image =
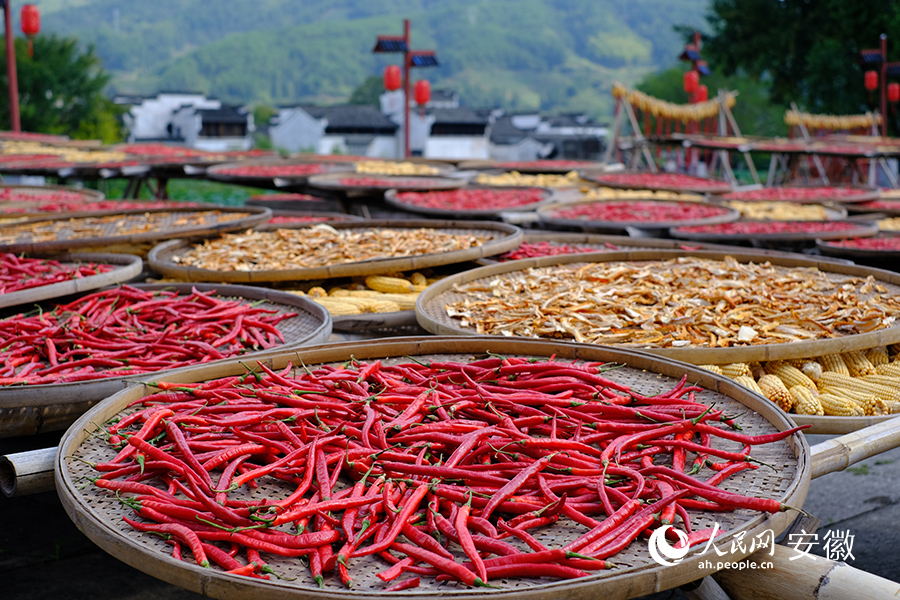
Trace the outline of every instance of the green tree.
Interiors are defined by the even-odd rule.
[[[370,76],[363,81],[353,92],[348,100],[348,104],[359,105],[370,105],[380,109],[380,96],[384,91],[384,87],[383,78],[379,76]]]
[[[100,60],[91,48],[80,50],[76,39],[42,35],[34,37],[33,56],[29,56],[26,41],[21,38],[15,39],[21,127],[25,131],[66,135],[78,139],[98,139],[106,143],[114,143],[124,139],[120,116],[125,109],[116,105],[103,94],[110,77],[103,69]],[[0,105],[0,123],[10,124],[9,104],[5,102]],[[8,98],[8,80],[4,71],[0,83],[0,96]],[[5,62],[5,45],[0,54]]]
[[[709,76],[701,78],[701,83],[707,86],[710,98],[715,98],[719,90],[738,92],[736,103],[731,111],[743,135],[768,136],[782,136],[787,134],[787,128],[783,120],[785,106],[770,102],[768,84],[745,75],[735,75],[727,76],[714,72]],[[686,68],[679,66],[648,75],[636,86],[639,90],[652,96],[678,104],[688,103],[687,93],[683,91],[683,76]]]
[[[711,0],[708,20],[712,34],[704,40],[703,53],[713,69],[728,75],[744,73],[755,80],[769,82],[772,102],[787,105],[794,100],[805,110],[818,113],[851,114],[875,108],[863,87],[863,68],[858,61],[860,49],[878,47],[880,34],[900,31],[900,4],[894,0],[868,0],[864,2],[847,2],[843,0]],[[893,39],[888,59],[895,61],[900,57],[900,39]]]

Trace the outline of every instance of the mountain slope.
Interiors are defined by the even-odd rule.
[[[374,55],[372,51],[377,34],[401,35],[403,18],[411,19],[413,49],[435,49],[441,67],[415,70],[414,77],[430,79],[432,86],[455,89],[469,107],[501,106],[512,110],[541,109],[550,111],[585,110],[599,117],[610,113],[609,86],[613,79],[633,83],[646,73],[673,64],[683,45],[672,25],[702,26],[707,0],[633,0],[629,2],[554,0],[309,0],[302,1],[276,0],[198,2],[189,0],[156,0],[152,3],[115,0],[48,0],[42,30],[72,36],[92,45],[114,76],[113,90],[124,93],[143,93],[179,89],[205,92],[230,102],[343,102],[368,76],[379,75],[385,65],[398,62],[400,55]]]

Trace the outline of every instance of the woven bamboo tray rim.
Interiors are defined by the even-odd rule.
[[[849,259],[880,259],[884,260],[900,258],[900,248],[884,250],[838,246],[833,243],[829,243],[829,240],[817,239],[816,244],[817,249],[824,255]],[[872,237],[885,237],[880,234]],[[889,237],[897,237],[895,236],[886,236]]]
[[[344,171],[311,176],[307,181],[308,186],[322,189],[353,193],[359,193],[382,194],[391,188],[406,191],[449,190],[464,186],[467,182],[463,179],[452,178],[445,175],[392,175],[372,173],[358,173],[352,169]],[[380,180],[383,184],[374,185],[370,183],[357,185],[345,182],[357,178]]]
[[[445,305],[469,297],[453,291],[453,285],[482,280],[486,281],[535,267],[622,261],[642,261],[655,262],[682,257],[694,257],[720,260],[729,255],[739,262],[759,262],[761,256],[749,253],[705,250],[697,251],[677,251],[661,249],[563,255],[524,259],[485,266],[447,277],[433,284],[421,293],[416,303],[417,320],[424,329],[438,335],[476,335],[473,330],[460,327],[455,320],[445,314]],[[900,322],[891,327],[865,333],[808,341],[721,348],[696,347],[678,348],[663,348],[641,347],[642,351],[698,365],[778,360],[815,357],[827,354],[866,349],[900,342]],[[789,267],[815,267],[827,275],[865,277],[871,275],[894,294],[900,294],[900,274],[884,270],[834,262],[820,261],[801,255],[785,253],[781,256],[767,255],[764,260],[774,265]],[[497,336],[483,336],[490,339]]]
[[[54,260],[66,265],[75,265],[88,263],[113,265],[115,268],[110,271],[98,274],[4,294],[0,294],[0,308],[4,308],[48,300],[99,288],[109,285],[125,282],[138,276],[142,270],[143,260],[138,256],[123,254],[113,254],[73,253],[68,254],[40,256],[49,260]]]
[[[90,468],[75,456],[92,461],[102,460],[110,451],[92,432],[130,403],[153,391],[137,385],[111,397],[85,414],[64,434],[56,461],[56,484],[64,506],[70,517],[89,538],[119,559],[170,583],[214,597],[236,600],[264,597],[275,600],[324,598],[332,600],[384,598],[383,585],[373,574],[384,567],[372,556],[354,561],[354,588],[349,591],[331,577],[320,590],[311,579],[302,575],[306,568],[289,566],[287,562],[274,556],[270,563],[280,574],[299,577],[294,581],[264,581],[234,576],[172,559],[164,541],[132,531],[121,523],[122,504],[93,487],[81,485]],[[611,378],[628,383],[642,393],[655,393],[674,385],[684,374],[708,389],[698,393],[698,400],[741,415],[743,430],[751,434],[770,433],[793,425],[773,404],[727,379],[685,364],[639,352],[573,344],[475,338],[410,337],[327,345],[267,356],[264,362],[276,369],[301,361],[308,365],[343,362],[352,356],[358,360],[382,359],[406,363],[407,357],[467,360],[486,351],[508,355],[608,361],[629,365],[610,372]],[[504,589],[466,588],[455,585],[439,585],[424,577],[420,587],[400,595],[405,598],[463,598],[467,599],[512,598],[529,600],[594,599],[600,593],[609,600],[623,599],[672,588],[713,572],[700,564],[707,555],[694,554],[675,566],[662,567],[651,561],[645,544],[638,542],[616,557],[620,568],[575,580],[556,582],[537,579],[503,580]],[[744,471],[722,486],[749,494],[775,498],[792,506],[801,507],[808,491],[810,475],[809,448],[803,436],[796,433],[782,442],[759,448],[771,454],[759,458],[779,467],[777,471],[762,469]],[[731,548],[730,537],[744,530],[747,539],[770,529],[777,535],[795,518],[791,512],[765,515],[742,511],[697,515],[695,528],[712,526],[714,521],[731,532],[716,545],[721,550],[734,553],[726,560],[740,560],[748,549]],[[244,366],[234,361],[172,372],[165,380],[177,383],[194,382],[246,372]],[[538,537],[551,546],[576,533],[558,524]]]
[[[483,221],[394,220],[386,219],[361,222],[333,222],[328,225],[338,230],[407,229],[423,228],[463,235],[489,235],[493,238],[480,246],[448,252],[398,257],[390,257],[316,267],[278,270],[244,271],[221,271],[181,266],[173,262],[173,258],[185,252],[189,247],[189,242],[182,240],[170,240],[153,248],[148,257],[149,264],[154,270],[167,276],[190,281],[271,282],[349,277],[418,269],[465,262],[516,248],[522,242],[522,230],[509,224]],[[299,223],[273,227],[277,229],[307,228],[317,225]]]
[[[828,416],[802,415],[789,413],[788,417],[797,425],[811,425],[811,427],[804,430],[804,434],[812,435],[813,434],[840,435],[860,430],[865,428],[900,416],[897,414],[877,416],[852,417],[848,416]]]
[[[29,386],[0,387],[0,438],[49,431],[64,430],[84,411],[104,398],[129,386],[134,382],[167,375],[180,369],[164,369],[156,372],[78,382]],[[248,360],[268,354],[325,342],[332,333],[332,321],[329,313],[321,306],[303,297],[266,288],[218,284],[137,284],[132,287],[147,290],[171,290],[188,295],[194,288],[202,292],[215,290],[218,298],[263,301],[259,307],[276,310],[280,313],[297,312],[298,316],[283,320],[276,326],[285,338],[284,343],[271,349],[249,352],[240,356],[238,360]]]
[[[563,232],[543,230],[523,230],[523,243],[549,242],[570,245],[595,246],[598,252],[614,252],[623,251],[623,248],[609,248],[607,244],[627,247],[627,251],[661,249],[687,251],[695,250],[718,251],[728,253],[738,251],[742,254],[764,257],[768,256],[792,258],[797,256],[808,258],[810,256],[774,250],[745,247],[738,248],[722,244],[717,244],[649,237],[645,238],[597,233],[579,232]],[[843,264],[853,264],[852,261],[834,257],[817,256],[815,260],[827,262],[837,262]],[[500,263],[495,255],[474,261],[480,266]]]
[[[537,209],[539,221],[551,226],[579,227],[586,230],[619,230],[627,228],[650,229],[668,229],[675,226],[710,225],[732,222],[738,220],[741,215],[738,210],[713,203],[682,200],[654,199],[640,200],[667,206],[681,206],[687,208],[694,206],[700,206],[720,209],[720,214],[689,219],[661,221],[612,221],[566,218],[554,216],[554,212],[588,204],[602,204],[612,202],[631,203],[632,199],[618,199],[604,200],[589,199],[570,202],[557,202],[545,204]]]
[[[236,182],[240,181],[253,182],[271,182],[277,179],[287,180],[293,183],[305,181],[312,175],[326,174],[332,171],[344,170],[348,168],[347,164],[324,161],[313,163],[295,160],[279,158],[269,158],[267,159],[250,159],[216,164],[207,168],[205,172],[205,177],[222,182]],[[290,167],[296,165],[309,165],[311,164],[321,164],[323,170],[316,173],[289,175],[291,174],[275,175],[234,174],[225,172],[232,169],[248,167]]]
[[[830,186],[856,190],[857,193],[849,196],[830,196],[824,193],[820,196],[814,196],[797,200],[772,198],[773,199],[745,199],[738,197],[720,197],[719,199],[723,201],[766,202],[787,202],[804,204],[813,203],[818,203],[851,204],[870,201],[880,198],[880,192],[878,188],[867,186]],[[794,185],[790,186],[780,186],[789,189],[811,189],[822,187],[814,185]],[[735,195],[739,195],[741,192],[732,192],[724,196]]]
[[[320,221],[316,221],[300,222],[301,224],[331,221],[361,222],[366,220],[364,217],[348,213],[324,211],[283,210],[279,209],[272,209],[272,218],[281,217],[294,217],[320,219]],[[267,231],[276,229],[293,223],[273,223],[270,221],[254,227],[258,231]]]
[[[547,188],[540,188],[534,185],[534,188],[542,190],[543,199],[537,202],[522,205],[491,209],[480,210],[458,209],[441,209],[418,206],[404,202],[397,197],[402,192],[396,189],[390,189],[385,192],[385,203],[408,212],[421,214],[437,218],[452,219],[464,218],[470,214],[472,219],[485,218],[496,218],[507,212],[526,212],[533,211],[544,205],[552,197],[552,191]],[[511,186],[491,186],[469,185],[458,189],[463,190],[467,189],[495,191],[508,190],[522,190],[527,188]],[[432,190],[438,192],[448,190]],[[420,193],[429,193],[428,190]]]
[[[99,201],[105,199],[105,194],[97,190],[50,184],[44,185],[4,184],[0,184],[0,191],[5,190],[10,190],[25,195],[34,196],[36,201],[41,196],[55,193],[64,192],[77,194],[84,197],[85,202]],[[0,201],[0,207],[7,202],[8,201]],[[0,164],[0,170],[2,170],[2,164]]]
[[[116,235],[116,231],[121,227],[121,221],[104,223],[101,228],[109,235],[74,239],[57,239],[53,241],[35,242],[23,240],[8,244],[0,244],[0,251],[13,252],[46,252],[91,247],[99,247],[120,244],[137,244],[175,238],[212,236],[224,232],[250,228],[271,218],[271,210],[263,207],[231,207],[217,206],[209,208],[185,207],[174,207],[169,208],[149,209],[135,209],[93,212],[76,212],[61,216],[32,218],[10,224],[10,228],[24,225],[46,223],[65,223],[73,219],[105,218],[119,215],[124,219],[133,219],[136,224],[147,215],[165,215],[152,230],[139,233]],[[212,216],[234,214],[235,218],[226,218],[199,225],[179,226],[175,222],[184,215],[193,213]],[[5,225],[0,225],[0,235],[2,235]]]
[[[670,228],[669,233],[672,237],[685,240],[690,240],[725,243],[730,242],[751,241],[782,242],[809,241],[813,242],[818,239],[838,239],[852,237],[870,237],[876,235],[879,230],[877,223],[866,221],[852,221],[852,226],[845,229],[834,231],[779,233],[762,233],[730,234],[710,232],[686,232],[677,227]],[[752,221],[766,223],[777,223],[777,221]]]
[[[613,176],[623,174],[629,174],[654,175],[650,173],[630,173],[626,172],[616,173],[596,173],[586,169],[583,173],[579,173],[581,178],[591,181],[605,187],[620,189],[641,189],[677,192],[688,192],[700,194],[724,194],[732,191],[734,187],[724,181],[708,180],[710,184],[691,186],[690,184],[682,186],[659,183],[651,183],[639,185],[634,185],[626,183],[605,180],[605,176]]]

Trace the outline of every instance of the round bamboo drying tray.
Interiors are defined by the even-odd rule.
[[[702,206],[716,209],[720,213],[704,217],[662,221],[635,220],[631,221],[611,221],[560,217],[555,215],[559,211],[585,205],[594,204],[603,205],[611,202],[632,203],[632,198],[623,200],[581,200],[573,202],[568,202],[545,204],[537,209],[539,221],[549,227],[566,227],[577,228],[585,231],[602,232],[621,231],[628,228],[647,229],[651,230],[666,229],[677,226],[700,225],[710,225],[731,222],[740,218],[740,212],[734,209],[711,203],[700,202],[652,199],[638,202],[648,202],[665,207],[682,207],[687,210],[698,206]]]
[[[292,224],[305,224],[323,222],[359,222],[367,220],[363,217],[347,213],[337,212],[290,210],[283,210],[273,209],[271,220],[253,228],[259,231],[266,231]],[[293,221],[277,222],[273,222],[279,218],[295,219]]]
[[[357,173],[353,171],[345,171],[312,176],[306,181],[310,187],[356,195],[383,195],[388,189],[396,189],[402,191],[448,190],[459,188],[467,183],[464,179],[436,176],[402,176],[361,173]]]
[[[0,438],[64,430],[80,415],[102,399],[127,387],[135,381],[158,377],[162,374],[175,371],[171,369],[127,377],[114,377],[88,381],[30,386],[0,387]],[[285,338],[284,344],[272,349],[244,354],[239,360],[247,359],[293,348],[325,342],[331,334],[332,322],[329,313],[321,306],[305,298],[296,295],[258,287],[217,284],[139,284],[132,287],[148,290],[173,290],[188,295],[194,287],[199,291],[216,290],[216,296],[225,299],[240,299],[262,302],[259,306],[281,312],[298,312],[297,316],[282,321],[276,326]]]
[[[56,485],[64,507],[77,526],[98,545],[121,560],[153,576],[210,597],[237,600],[265,597],[272,600],[367,600],[388,597],[375,573],[383,568],[377,558],[366,557],[353,560],[353,590],[346,589],[334,577],[327,578],[321,590],[308,575],[308,568],[293,559],[271,558],[270,564],[280,574],[295,580],[273,579],[268,581],[231,575],[173,559],[166,543],[158,537],[131,530],[120,518],[131,511],[112,495],[84,483],[94,472],[86,463],[105,460],[114,454],[101,436],[93,435],[100,425],[152,390],[138,385],[109,398],[83,415],[62,437],[56,461]],[[698,401],[712,404],[730,414],[740,414],[745,433],[760,434],[788,428],[793,424],[772,404],[724,378],[679,362],[639,352],[574,344],[476,338],[424,338],[377,339],[369,342],[328,345],[268,356],[264,361],[275,370],[301,361],[305,365],[340,363],[352,357],[358,360],[382,359],[397,362],[415,360],[469,360],[490,351],[495,354],[613,362],[628,365],[606,373],[611,378],[624,383],[643,393],[656,393],[674,386],[683,375],[707,389],[697,394]],[[663,567],[652,561],[645,543],[637,541],[613,558],[619,568],[568,581],[551,582],[536,578],[498,580],[501,589],[475,588],[470,590],[454,584],[437,584],[423,576],[420,587],[400,594],[404,598],[433,599],[587,600],[601,596],[609,600],[619,600],[664,590],[698,579],[716,570],[696,551],[675,566]],[[810,477],[809,447],[802,435],[796,434],[780,442],[762,447],[759,458],[777,469],[744,470],[722,486],[747,494],[772,498],[800,508],[807,494]],[[730,534],[717,539],[716,547],[729,555],[716,560],[741,560],[750,546],[730,544],[742,531],[747,539],[771,529],[776,535],[785,529],[796,515],[791,511],[769,515],[742,510],[696,516],[695,528],[711,527],[715,521]],[[237,360],[216,365],[182,370],[169,374],[165,380],[176,383],[196,382],[247,372]],[[552,547],[580,533],[559,522],[538,536]],[[285,484],[261,482],[274,493],[282,494]]]
[[[557,244],[595,248],[597,252],[608,252],[649,250],[654,248],[685,251],[702,250],[729,252],[736,251],[735,247],[731,246],[697,242],[688,243],[682,240],[648,237],[643,238],[627,236],[577,232],[563,232],[539,230],[523,230],[523,243],[535,243],[546,242]],[[774,250],[750,248],[739,248],[740,253],[762,257],[768,256],[797,257],[793,254]],[[834,257],[816,257],[816,260],[852,265],[852,261]],[[474,261],[480,266],[499,263],[496,255]]]
[[[335,163],[329,163],[325,161],[314,163],[284,159],[275,159],[247,160],[219,164],[208,167],[205,172],[205,177],[212,180],[241,185],[273,187],[275,179],[288,181],[293,184],[307,181],[311,176],[323,174],[338,170],[346,170],[348,166]],[[282,167],[286,169],[284,174],[273,173],[269,174],[241,174],[227,172],[248,167],[270,167],[275,168]],[[315,168],[307,173],[290,174],[287,170],[293,166],[300,166]]]
[[[665,182],[663,177],[669,174],[663,173],[629,172],[601,173],[587,171],[580,175],[584,179],[606,187],[625,189],[643,189],[679,192],[690,192],[702,194],[724,194],[732,191],[733,187],[727,182],[691,176],[681,175],[685,182],[683,186]],[[639,175],[654,178],[643,182],[635,182],[623,181],[622,176]]]
[[[737,233],[698,232],[686,231],[676,226],[669,230],[669,234],[675,238],[686,240],[726,244],[730,242],[779,243],[814,242],[818,239],[837,239],[851,237],[871,237],[878,233],[878,223],[867,221],[847,221],[848,227],[839,230],[825,231],[809,231],[766,233],[759,232]],[[764,223],[779,223],[779,221],[765,221]],[[802,223],[815,223],[805,221]]]
[[[646,250],[564,255],[525,259],[482,267],[447,277],[433,284],[420,294],[416,304],[417,319],[424,329],[438,335],[474,335],[474,330],[460,326],[457,321],[446,314],[445,305],[470,297],[454,290],[455,285],[478,281],[488,283],[494,278],[507,276],[533,267],[623,261],[660,261],[681,257],[696,257],[720,260],[729,255],[739,262],[760,261],[760,255],[721,251],[696,251]],[[900,322],[890,327],[870,332],[823,339],[796,342],[719,348],[699,347],[664,348],[641,347],[646,352],[695,364],[719,364],[813,357],[875,347],[900,342]],[[788,267],[815,267],[837,281],[844,276],[866,277],[871,275],[893,295],[900,294],[900,274],[883,270],[831,262],[826,262],[787,253],[780,255],[766,255],[765,262]]]
[[[875,424],[899,417],[898,414],[875,416],[854,417],[848,416],[829,416],[801,415],[793,413],[788,413],[788,417],[797,425],[811,425],[811,427],[804,430],[805,434],[815,434],[838,435],[858,431]]]
[[[8,184],[0,184],[0,194],[7,190],[23,196],[33,196],[35,201],[41,200],[41,196],[45,196],[63,192],[77,194],[82,197],[85,202],[93,202],[105,199],[105,195],[101,192],[97,190],[88,189],[59,185],[30,185]],[[0,200],[0,210],[7,202],[11,201]]]
[[[784,186],[776,189],[807,189],[820,192],[807,197],[794,199],[787,196],[783,198],[776,197],[755,199],[751,195],[760,190],[733,191],[718,198],[723,201],[728,201],[732,200],[752,202],[757,201],[770,201],[800,203],[820,203],[854,203],[865,202],[878,199],[880,195],[879,188],[863,186],[840,186],[841,188],[851,190],[852,194],[840,196],[828,195],[828,186]]]
[[[339,230],[356,230],[367,231],[378,228],[393,229],[427,229],[464,235],[483,235],[491,238],[480,246],[450,252],[381,258],[316,267],[275,270],[247,271],[222,271],[181,266],[174,262],[175,258],[185,253],[191,246],[186,240],[172,240],[158,245],[149,253],[149,263],[154,270],[166,276],[188,281],[269,282],[340,278],[385,273],[395,271],[413,270],[449,264],[465,262],[516,248],[521,242],[522,232],[518,227],[502,223],[466,221],[408,220],[374,220],[363,222],[335,222],[328,225]],[[279,227],[275,229],[294,229],[315,226],[299,224]]]
[[[398,198],[399,190],[391,189],[385,192],[385,202],[394,207],[408,212],[420,214],[435,218],[454,219],[491,219],[498,218],[505,212],[525,212],[532,211],[543,205],[550,198],[551,190],[544,188],[535,188],[541,190],[542,197],[540,201],[522,205],[499,208],[487,208],[474,210],[469,209],[437,208],[424,207],[404,202]],[[471,185],[461,189],[475,189],[489,191],[521,191],[529,188],[505,186],[479,186]],[[440,193],[440,190],[431,190],[422,193]]]
[[[140,257],[126,254],[99,254],[79,253],[56,255],[42,257],[70,265],[88,263],[114,265],[114,270],[98,274],[4,294],[0,294],[0,308],[4,308],[48,300],[128,281],[138,276],[142,270],[142,261]]]
[[[0,238],[7,236],[11,230],[19,233],[14,240],[0,243],[0,251],[13,252],[46,252],[91,247],[107,247],[117,245],[133,245],[175,238],[215,236],[223,232],[246,229],[269,220],[272,210],[261,207],[218,207],[206,209],[192,207],[156,209],[140,209],[86,213],[76,213],[50,218],[34,218],[0,226]],[[89,223],[96,220],[102,235],[69,239],[71,228],[79,223]],[[56,233],[55,240],[35,241],[34,234],[45,226],[49,233]],[[144,230],[134,233],[119,233],[128,226]],[[152,227],[147,227],[147,218],[155,219]],[[194,219],[200,222],[184,224],[186,219]]]

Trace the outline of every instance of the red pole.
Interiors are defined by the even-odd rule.
[[[404,22],[404,40],[406,44],[407,50],[404,54],[404,135],[405,139],[404,146],[404,157],[411,157],[410,144],[410,113],[409,109],[410,87],[410,24],[408,18]]]
[[[882,118],[882,137],[886,139],[887,135],[886,99],[886,88],[887,54],[887,38],[886,34],[880,34],[880,41],[881,60],[880,71],[880,110]]]
[[[10,14],[10,0],[6,0],[3,4],[5,25],[5,32],[6,52],[11,124],[11,130],[17,132],[21,131],[19,108],[16,65],[14,38],[12,28],[12,22]]]

